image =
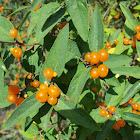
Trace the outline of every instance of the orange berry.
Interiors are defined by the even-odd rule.
[[[23,84],[23,87],[26,88],[26,86],[27,85]]]
[[[106,48],[109,49],[111,48],[111,43],[110,42],[106,42],[105,45]]]
[[[17,95],[13,94],[9,94],[7,97],[7,100],[12,103],[15,103],[17,100]]]
[[[113,116],[111,115],[113,114],[109,113],[107,115],[107,120]]]
[[[63,28],[67,23],[66,21],[62,23]]]
[[[92,78],[93,79],[97,79],[99,77],[99,73],[97,68],[92,68],[90,72],[90,74]]]
[[[18,80],[20,78],[18,74],[15,74],[15,76]]]
[[[101,106],[106,107],[105,102],[101,102]]]
[[[105,117],[107,114],[106,110],[104,109],[100,109],[100,115],[101,117]]]
[[[20,69],[22,69],[22,66],[20,65],[17,67]]]
[[[97,92],[98,92],[98,89],[96,88],[92,88],[92,91]]]
[[[120,42],[117,40],[114,41],[115,45],[116,45]]]
[[[108,67],[104,64],[102,64],[98,66],[98,73],[100,77],[106,77],[108,74]]]
[[[41,84],[39,87],[40,91],[45,92],[49,91],[48,90],[48,86],[45,84]]]
[[[48,94],[44,92],[40,91],[39,90],[36,94],[36,98],[39,102],[44,103],[48,101]]]
[[[13,53],[12,53],[15,58],[21,58],[21,57],[23,53],[22,49],[18,47],[16,47],[15,49],[14,47]]]
[[[10,37],[15,38],[18,36],[18,31],[15,29],[11,29],[9,33],[10,35]]]
[[[58,29],[62,29],[63,27],[64,26],[60,23],[57,27]]]
[[[32,77],[32,75],[30,73],[27,77],[27,79],[31,79]]]
[[[132,42],[132,47],[135,48],[136,48],[136,43],[134,42]]]
[[[24,100],[24,98],[20,97],[21,98],[17,98],[16,105],[19,106]]]
[[[33,82],[30,82],[30,86],[33,86]]]
[[[45,78],[48,79],[52,79],[53,77],[53,70],[51,68],[47,68],[43,71],[45,72],[43,73]]]
[[[134,110],[138,110],[139,104],[137,103],[133,103],[132,107]]]
[[[138,32],[140,31],[140,25],[136,26],[135,27],[135,31]]]
[[[48,92],[49,96],[54,97],[59,97],[60,95],[60,90],[56,85],[52,85],[48,87]]]
[[[121,127],[123,127],[127,124],[126,123],[123,119],[119,119],[117,122],[117,125]]]
[[[86,62],[90,62],[91,61],[91,57],[89,51],[85,56],[85,60]]]
[[[130,104],[132,104],[133,100],[133,98],[130,98],[128,102]]]
[[[91,58],[90,63],[92,65],[100,63],[99,62],[99,54],[96,52],[91,52],[90,54]]]
[[[136,34],[136,38],[139,42],[140,41],[140,32]]]
[[[3,5],[1,8],[2,12],[5,8]]]
[[[126,107],[127,105],[127,103],[122,104],[123,107]]]
[[[115,113],[116,109],[116,107],[114,106],[110,106],[109,109],[109,111]]]
[[[131,42],[129,38],[124,38],[123,43],[124,45],[128,45],[132,43]]]
[[[119,19],[119,14],[118,14],[113,18],[118,19]]]
[[[115,123],[113,127],[114,130],[119,130],[120,128],[121,127],[117,125],[119,124]]]
[[[58,99],[54,97],[50,97],[49,95],[48,102],[50,105],[56,105],[58,101]]]
[[[98,95],[101,96],[102,96],[102,92],[99,92]]]
[[[100,49],[98,53],[99,54],[99,58],[100,62],[104,62],[108,60],[109,55],[107,50],[105,49]]]
[[[16,85],[17,83],[18,85],[18,80],[17,79],[12,82]]]
[[[18,86],[14,85],[10,85],[8,88],[8,92],[11,94],[18,94],[20,92],[20,88]]]
[[[32,82],[33,86],[33,87],[37,88],[40,84],[41,83],[37,80],[35,80]]]
[[[33,34],[32,36],[31,34],[31,38],[34,38]]]

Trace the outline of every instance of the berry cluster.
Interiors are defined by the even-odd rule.
[[[103,62],[104,62],[108,60],[109,55],[106,49],[100,49],[99,52],[95,52],[87,53],[85,56],[85,58],[86,62],[90,63],[90,65],[100,64],[98,63]],[[98,66],[98,68],[96,67],[92,68],[90,72],[90,74],[93,79],[97,79],[99,76],[102,77],[106,77],[108,74],[108,67],[104,64],[102,64]]]
[[[17,107],[18,106],[23,102],[24,98],[20,97],[18,99],[18,95],[20,91],[20,88],[18,86],[14,85],[10,85],[8,88],[9,95],[7,96],[7,100],[12,103],[16,103]]]
[[[47,102],[51,105],[56,105],[58,101],[58,97],[60,96],[60,91],[59,87],[55,86],[57,85],[52,85],[48,86],[47,84],[42,84],[39,86],[39,90],[36,94],[36,98],[39,102],[43,103]],[[51,79],[57,75],[56,72],[55,72],[50,68],[46,68],[44,71],[44,77],[48,79]]]
[[[133,110],[131,111],[134,113],[140,115],[140,104],[136,103],[138,102],[133,103],[133,98],[130,98],[128,102],[123,104],[122,106],[125,107],[128,105],[131,105]]]
[[[105,45],[105,46],[108,50],[111,49],[111,48],[116,46],[119,42],[120,41],[116,40],[115,39],[114,44],[110,45],[112,44],[110,42],[106,42]]]

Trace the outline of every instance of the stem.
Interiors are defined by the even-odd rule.
[[[35,43],[35,42],[32,44],[28,44],[20,43],[20,42],[16,40],[16,42],[10,42],[4,41],[0,41],[0,43],[4,43],[15,44],[23,46],[31,46],[38,45],[43,46],[39,43]]]

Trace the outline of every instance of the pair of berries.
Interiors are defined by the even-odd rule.
[[[92,79],[96,79],[100,77],[98,76],[102,77],[102,78],[107,76],[108,74],[108,67],[104,64],[102,64],[97,67],[99,68],[92,68],[90,72],[90,74],[92,78]]]
[[[43,103],[47,102],[51,105],[56,105],[58,101],[58,97],[60,96],[60,90],[56,85],[52,85],[48,87],[46,84],[42,84],[39,86],[39,90],[36,94],[36,98],[39,102]]]
[[[23,53],[22,49],[18,47],[14,47],[16,48],[11,48],[10,51],[14,57],[18,59],[21,58],[21,57]]]
[[[19,94],[20,90],[20,88],[18,86],[14,85],[10,85],[8,88],[9,95],[7,96],[7,100],[12,103],[16,103],[17,107],[18,106],[23,102],[24,98],[20,97],[18,99],[17,95]]]
[[[139,25],[135,27],[135,31],[137,32],[136,37],[137,40],[140,41],[140,25]]]
[[[140,104],[139,104],[136,102],[132,104],[132,106],[133,110],[137,110],[140,111]]]
[[[124,127],[126,124],[126,122],[122,119],[120,119],[114,124],[113,129],[115,130],[119,130],[121,128],[119,127]]]
[[[99,52],[95,52],[87,53],[85,56],[86,63],[87,62],[91,64],[91,65],[98,64],[98,63],[107,61],[109,57],[109,55],[106,49],[100,49]],[[97,79],[99,76],[102,77],[106,77],[108,73],[108,67],[106,65],[102,64],[97,67],[99,68],[92,68],[90,72],[91,76],[93,79]]]
[[[108,111],[104,109],[100,109],[100,115],[101,117],[105,117],[106,115],[109,115],[109,116],[106,116],[110,118],[112,116],[112,113],[115,113],[116,110],[116,107],[115,106],[111,106],[109,107]],[[110,111],[108,112],[108,111]]]

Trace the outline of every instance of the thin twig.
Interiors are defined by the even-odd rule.
[[[39,43],[28,44],[20,43],[20,42],[16,40],[16,42],[10,42],[4,41],[0,41],[0,43],[4,43],[15,44],[23,46],[31,46],[38,45],[43,46]]]

